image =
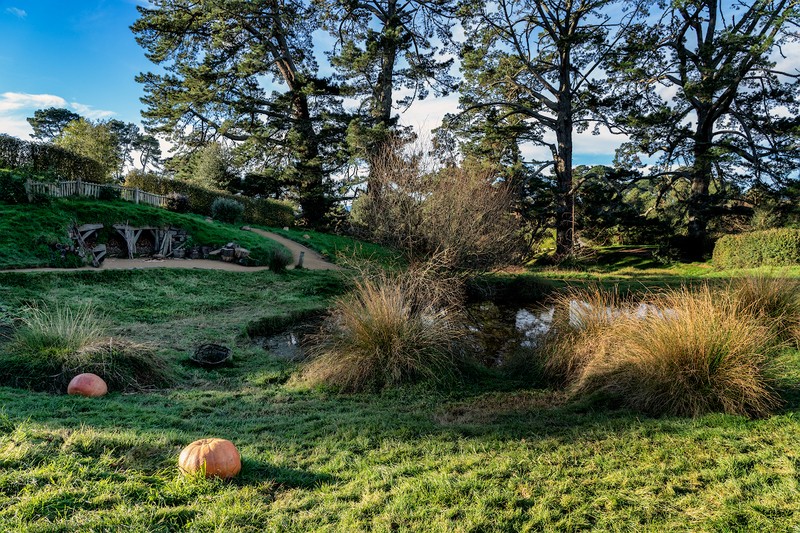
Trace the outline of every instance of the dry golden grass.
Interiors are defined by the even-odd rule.
[[[599,290],[572,292],[559,298],[560,313],[556,312],[553,331],[541,348],[545,373],[552,382],[566,386],[572,397],[599,394],[617,399],[626,406],[646,413],[694,416],[709,412],[721,412],[751,416],[765,416],[780,404],[769,377],[774,353],[785,344],[780,331],[787,331],[791,290],[788,283],[759,280],[745,280],[722,289],[705,286],[693,289],[671,290],[648,298],[649,307],[646,312],[636,312],[638,307],[621,301],[617,295]]]
[[[448,381],[456,374],[456,354],[462,329],[457,324],[457,311],[449,302],[452,298],[452,292],[424,268],[398,273],[377,273],[357,280],[353,291],[337,300],[331,315],[313,341],[310,351],[312,359],[301,372],[298,380],[311,384],[326,384],[347,392],[379,389],[388,386],[420,380]]]
[[[800,348],[800,284],[798,280],[780,276],[780,272],[776,275],[764,274],[739,278],[732,280],[729,289],[740,311],[752,313],[761,318],[772,323],[776,334],[780,339],[792,342]]]
[[[571,387],[572,394],[579,395],[601,392],[620,399],[627,406],[647,413],[696,416],[703,413],[720,411],[731,414],[762,416],[770,413],[778,404],[778,399],[772,390],[765,371],[777,345],[770,323],[752,314],[740,311],[735,300],[726,292],[714,290],[707,286],[693,291],[686,289],[667,292],[654,298],[653,303],[662,313],[650,313],[640,318],[628,313],[619,314],[607,328],[593,337],[597,341],[595,351]]]
[[[586,365],[594,356],[605,339],[605,331],[615,322],[617,315],[626,307],[618,293],[596,288],[582,290],[574,289],[555,296],[552,300],[555,310],[551,329],[539,347],[543,357],[543,371],[549,382],[561,385],[573,382],[581,373]]]

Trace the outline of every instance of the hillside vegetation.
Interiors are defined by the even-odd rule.
[[[67,266],[50,244],[56,243],[69,244],[68,231],[71,224],[102,223],[105,227],[99,239],[107,238],[113,224],[124,223],[143,226],[172,226],[186,230],[194,243],[215,247],[235,242],[250,250],[253,263],[257,265],[267,264],[271,251],[285,247],[277,243],[238,228],[233,225],[207,221],[199,215],[173,213],[167,210],[123,201],[104,201],[82,198],[56,199],[44,204],[0,204],[0,269],[54,266]]]

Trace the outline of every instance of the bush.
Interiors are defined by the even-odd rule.
[[[244,211],[244,206],[238,201],[226,198],[218,198],[213,201],[211,208],[211,217],[222,222],[234,223],[241,218]]]
[[[270,270],[274,272],[282,272],[286,270],[288,266],[293,263],[293,257],[291,251],[290,251],[284,247],[279,247],[271,250],[269,256],[267,263]]]
[[[497,176],[486,171],[462,168],[437,169],[436,164],[427,160],[422,152],[408,155],[402,146],[390,146],[371,162],[369,191],[353,203],[352,218],[359,230],[377,242],[388,245],[404,253],[409,261],[437,257],[451,268],[472,268],[483,269],[510,263],[521,248],[520,224],[513,214],[513,190],[506,184],[497,183]]]
[[[180,213],[185,213],[189,211],[189,200],[187,196],[183,194],[173,192],[166,195],[166,208],[170,211]]]
[[[118,200],[121,198],[121,190],[114,186],[104,186],[100,188],[98,195],[99,200],[107,201]]]
[[[322,332],[314,339],[309,353],[313,358],[301,372],[300,380],[312,384],[327,384],[346,392],[372,390],[420,380],[446,381],[454,377],[457,371],[459,344],[464,332],[456,324],[456,310],[446,304],[446,300],[429,297],[437,292],[426,290],[438,282],[416,269],[399,274],[381,273],[356,281],[353,292],[336,300],[331,316],[324,323]]]
[[[664,414],[694,416],[713,411],[752,416],[762,416],[770,413],[778,404],[768,376],[773,353],[780,346],[770,322],[748,310],[743,310],[732,293],[726,290],[714,290],[706,286],[692,293],[686,289],[669,291],[653,298],[651,307],[643,311],[632,306],[624,306],[608,313],[610,318],[603,328],[574,328],[569,339],[587,355],[574,366],[568,390],[573,397],[598,394],[616,399],[627,407],[655,415]],[[545,351],[545,357],[569,358],[564,352],[573,350],[568,341],[557,344],[559,351]]]
[[[96,316],[91,306],[80,307],[76,310],[59,305],[52,307],[32,307],[23,314],[22,323],[15,331],[5,351],[0,357],[0,384],[51,392],[64,392],[71,378],[78,374],[86,372],[95,373],[105,380],[110,390],[135,391],[166,385],[172,380],[167,363],[157,355],[151,347],[116,338],[104,338],[105,322]]]
[[[800,264],[800,229],[782,228],[724,236],[717,240],[713,253],[713,264],[719,268],[746,268],[764,266],[787,266]]]
[[[0,170],[0,202],[15,204],[27,203],[28,199],[27,193],[25,187],[27,177],[19,173],[7,170]]]

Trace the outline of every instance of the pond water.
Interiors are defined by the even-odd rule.
[[[467,330],[472,333],[472,339],[487,366],[499,366],[507,354],[519,348],[533,348],[551,330],[557,310],[555,305],[504,306],[486,301],[468,305],[464,313]],[[321,321],[315,320],[310,322],[298,324],[281,333],[268,337],[256,337],[252,339],[279,358],[295,361],[305,359],[304,339],[318,330]],[[606,307],[602,312],[610,318],[628,313],[639,318],[650,316],[667,316],[674,311],[660,309],[651,304],[642,303],[632,308],[624,308]],[[562,311],[569,314],[569,322],[572,327],[580,328],[585,316],[595,313],[590,303],[576,299],[569,302],[568,308]]]
[[[490,366],[500,365],[508,352],[519,347],[532,348],[551,330],[557,309],[555,305],[501,306],[491,302],[483,302],[467,307],[468,326],[484,355],[484,363]],[[620,316],[626,313],[641,319],[650,316],[666,317],[673,313],[673,310],[665,310],[648,303],[642,303],[631,308],[606,307],[600,312],[610,318]],[[580,328],[587,316],[597,313],[589,302],[574,299],[569,302],[568,309],[563,309],[563,313],[568,313],[570,326]]]

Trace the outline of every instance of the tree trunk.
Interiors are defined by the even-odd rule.
[[[313,127],[307,96],[304,92],[305,86],[302,75],[298,71],[290,52],[290,48],[282,28],[276,26],[274,30],[278,48],[274,56],[279,70],[291,93],[294,123],[292,132],[298,134],[291,151],[296,159],[294,166],[296,174],[295,178],[298,187],[299,201],[305,219],[313,226],[319,225],[327,211],[324,182],[324,174],[321,163],[318,137]]]
[[[370,175],[367,181],[367,193],[374,197],[381,194],[379,180],[372,179],[373,170],[382,158],[387,157],[383,152],[386,148],[392,122],[393,87],[393,78],[398,46],[397,37],[399,26],[396,10],[396,0],[388,0],[386,7],[386,18],[380,40],[381,52],[381,60],[380,71],[372,95],[371,116],[373,120],[372,128],[381,130],[377,136],[377,131],[373,130],[372,138],[368,141],[366,149],[367,162],[370,169]]]
[[[319,155],[319,142],[311,120],[307,98],[304,94],[298,91],[294,91],[293,98],[294,116],[296,123],[294,130],[298,135],[298,140],[294,148],[294,153],[297,159],[295,165],[300,199],[299,201],[304,217],[311,226],[318,226],[327,212],[328,204],[325,193],[324,180],[324,173]]]
[[[561,53],[559,84],[559,91],[557,101],[557,110],[555,130],[557,147],[554,156],[555,172],[557,183],[555,214],[556,212],[556,257],[562,257],[574,252],[574,237],[572,229],[574,212],[573,191],[573,134],[571,74],[570,48],[566,47]]]
[[[710,245],[707,229],[709,220],[710,204],[709,188],[712,171],[712,159],[711,150],[713,139],[713,121],[705,111],[699,111],[698,116],[698,125],[694,140],[693,156],[694,160],[691,173],[691,189],[687,205],[688,224],[686,249],[683,251],[689,260],[703,260],[709,251]]]

